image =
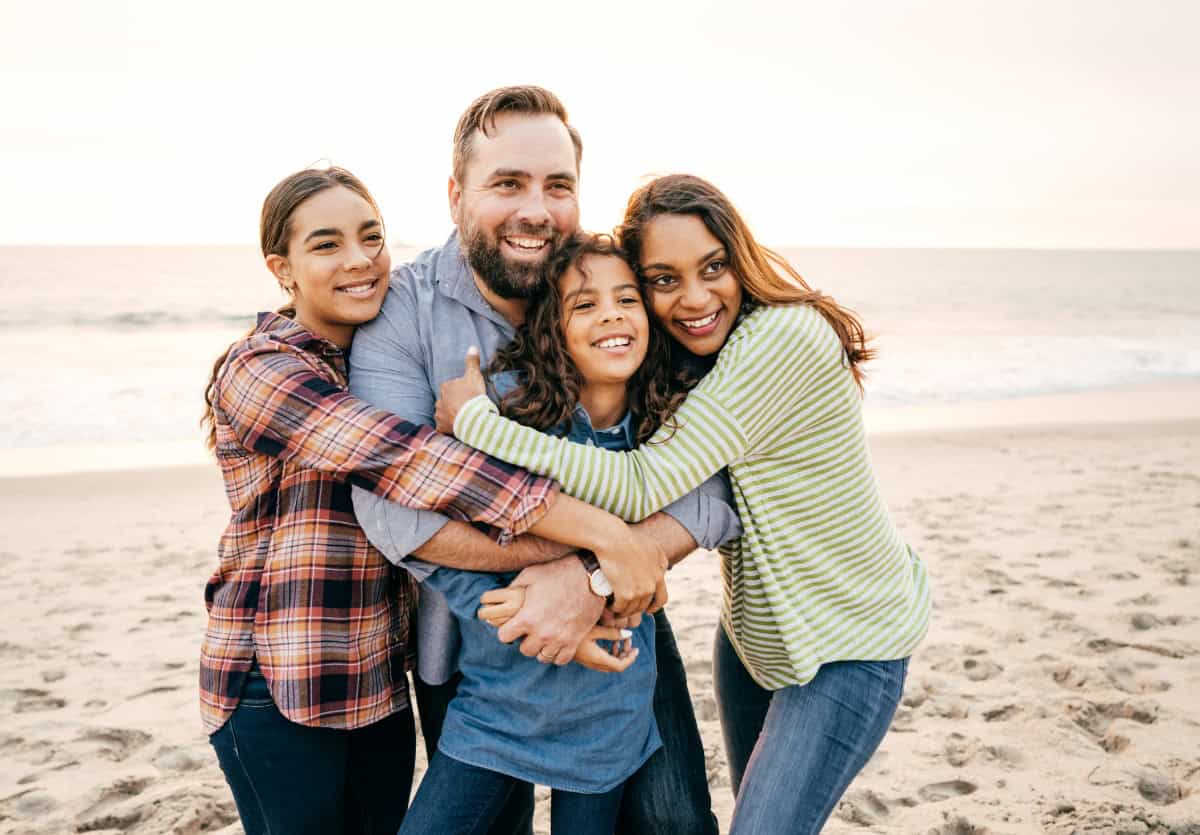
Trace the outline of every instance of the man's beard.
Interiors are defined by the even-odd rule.
[[[463,234],[467,262],[489,289],[502,299],[529,299],[540,293],[547,286],[549,264],[554,255],[563,246],[563,235],[551,226],[539,227],[526,224],[517,224],[512,227],[498,230],[495,242],[490,241],[484,231],[475,227],[465,228]],[[508,261],[501,252],[500,241],[505,236],[545,237],[549,233],[546,256],[538,263]]]

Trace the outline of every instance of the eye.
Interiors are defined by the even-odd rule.
[[[715,259],[706,265],[703,272],[706,277],[711,277],[719,275],[724,272],[727,263],[719,259]]]
[[[675,276],[667,274],[645,277],[645,283],[656,290],[663,291],[673,290],[678,284],[678,280]]]
[[[589,301],[582,301],[577,303],[573,306],[573,310],[577,311],[589,309],[595,306],[593,302]]]
[[[621,304],[629,306],[640,305],[641,301],[640,298],[632,296],[626,296],[619,299],[619,301]]]
[[[520,184],[515,180],[507,179],[496,182],[496,187],[502,190],[514,190],[518,188]]]
[[[331,240],[327,240],[319,243],[314,246],[314,250],[321,251],[319,250],[330,251],[337,248],[337,243]]]
[[[375,232],[377,233],[371,233],[365,236],[364,241],[372,243],[380,243],[383,239],[383,234]]]
[[[572,185],[566,182],[554,182],[551,187],[554,190],[565,193],[572,193],[573,189]]]

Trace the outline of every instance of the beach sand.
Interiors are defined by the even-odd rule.
[[[1005,428],[929,421],[923,431],[902,425],[871,437],[879,481],[905,535],[929,566],[935,593],[934,626],[912,662],[902,706],[882,747],[839,804],[827,833],[1200,833],[1200,394],[1196,384],[1166,392],[1163,407],[1122,411],[1112,392],[1070,398]],[[0,479],[0,833],[240,833],[230,796],[200,726],[196,697],[197,653],[205,618],[202,591],[227,512],[215,466]],[[720,595],[715,554],[696,553],[670,573],[671,615],[685,659],[709,763],[715,810],[727,831],[732,805],[713,696],[710,653]],[[542,832],[548,821],[544,801],[538,811]]]

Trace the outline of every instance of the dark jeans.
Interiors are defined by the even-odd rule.
[[[909,660],[881,661],[849,661],[824,664],[810,682],[773,691],[762,689],[748,674],[722,627],[718,626],[714,649],[714,679],[734,793],[737,798],[729,835],[777,835],[817,835],[854,776],[864,767],[886,734],[902,692]]]
[[[209,738],[231,789],[246,835],[302,835],[324,833],[394,835],[404,818],[411,789],[415,754],[415,732],[411,708],[368,726],[352,730],[308,727],[288,721],[276,708],[264,679],[255,667],[244,686],[239,705],[224,726]]]
[[[512,777],[463,763],[437,751],[423,777],[411,810],[400,830],[400,835],[486,835],[513,790],[524,783]],[[622,785],[602,794],[586,794],[557,790],[551,793],[551,835],[612,835],[622,789]]]
[[[657,681],[654,699],[654,711],[663,745],[626,783],[619,808],[616,831],[624,835],[713,835],[718,832],[716,817],[712,814],[704,753],[687,685],[685,669],[666,612],[655,614],[656,635]],[[457,676],[445,685],[433,686],[425,684],[414,676],[422,729],[427,752],[435,752],[447,706],[457,687]],[[532,835],[533,786],[519,782],[508,796],[502,809],[489,831],[493,835]]]

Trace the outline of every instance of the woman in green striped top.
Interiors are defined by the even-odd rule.
[[[649,183],[631,196],[620,235],[642,280],[650,308],[673,339],[676,361],[706,372],[676,415],[677,426],[663,429],[635,451],[613,452],[552,438],[500,417],[489,399],[455,380],[443,387],[439,415],[451,415],[456,436],[483,451],[559,480],[567,493],[634,521],[650,515],[727,465],[745,534],[722,551],[723,605],[714,651],[714,676],[735,797],[732,833],[818,833],[841,795],[881,742],[901,695],[908,658],[926,632],[931,609],[925,566],[905,544],[884,506],[872,472],[861,417],[861,363],[872,356],[856,316],[809,286],[783,258],[757,243],[729,200],[706,180],[675,174]]]

